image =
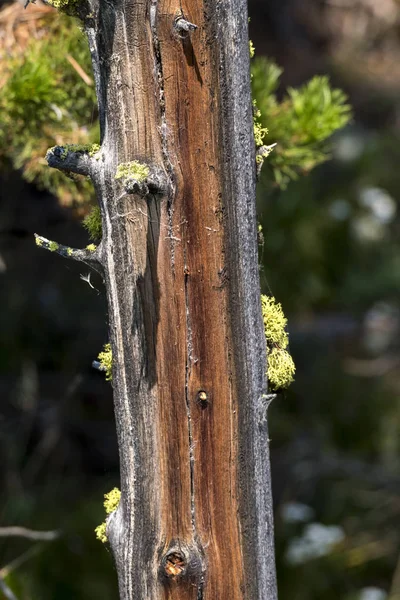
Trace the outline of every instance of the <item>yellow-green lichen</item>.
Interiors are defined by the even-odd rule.
[[[253,43],[250,39],[249,41],[249,46],[250,58],[253,58],[255,54],[255,48]]]
[[[268,368],[267,372],[269,383],[272,389],[276,390],[288,387],[293,380],[295,371],[295,366],[292,357],[286,349],[288,345],[288,335],[286,330],[287,320],[283,312],[281,304],[276,302],[274,297],[262,295],[261,300],[264,327],[267,344]]]
[[[261,112],[257,106],[257,102],[256,99],[253,99],[253,129],[256,148],[263,146],[265,136],[268,132],[268,129],[262,126],[261,119]],[[255,54],[255,48],[252,41],[250,39],[249,44],[250,59],[254,58]],[[263,155],[257,155],[256,158],[257,163],[260,164],[263,162]],[[253,74],[251,72],[251,79],[253,78]]]
[[[114,488],[114,489],[104,495],[104,507],[107,515],[108,515],[115,511],[118,507],[120,500],[121,496],[121,492],[118,488]],[[97,527],[95,529],[96,538],[103,543],[107,543],[106,526],[106,520]]]
[[[43,240],[41,238],[37,237],[35,237],[35,242],[38,247],[42,247],[43,245]]]
[[[262,146],[264,141],[265,135],[268,133],[268,129],[263,127],[260,119],[261,117],[261,113],[257,106],[256,100],[253,100],[253,124],[254,136],[256,147]]]
[[[266,338],[268,344],[277,344],[283,349],[287,347],[288,343],[288,336],[286,330],[287,320],[283,312],[281,304],[276,302],[274,297],[263,295],[261,297],[262,310],[265,332]]]
[[[74,14],[76,10],[76,8],[77,0],[47,0],[46,3],[51,6],[63,12],[67,12],[69,14]]]
[[[107,542],[106,529],[106,523],[105,521],[95,528],[95,533],[96,537],[100,542],[105,543]]]
[[[93,143],[88,151],[89,155],[90,156],[92,157],[100,152],[100,145],[96,143]]]
[[[104,507],[106,511],[107,514],[111,514],[111,512],[115,511],[117,508],[119,504],[121,496],[121,492],[118,488],[114,487],[110,492],[105,494],[104,499]]]
[[[144,164],[137,161],[130,161],[132,162],[122,163],[118,165],[115,176],[115,179],[133,179],[139,182],[145,180],[148,176],[150,171],[148,165]]]
[[[72,256],[73,252],[73,249],[70,247],[68,247],[67,250],[67,254],[68,256]]]
[[[277,390],[288,387],[294,381],[295,367],[294,362],[288,351],[277,347],[267,351],[268,359],[268,372],[267,372],[269,384],[273,390]]]
[[[99,363],[100,361],[101,370],[105,371],[106,381],[112,381],[112,352],[110,343],[106,343],[103,348],[103,351],[99,353],[98,357]]]
[[[264,161],[270,154],[274,149],[276,145],[276,143],[268,146],[261,146],[257,151],[256,157],[256,161],[257,165],[263,166],[262,165]]]
[[[264,237],[262,226],[261,224],[258,224],[257,231],[257,241],[259,246],[263,249],[265,240]]]
[[[102,236],[102,227],[101,212],[99,206],[95,205],[91,210],[88,215],[84,218],[82,223],[84,228],[88,231],[91,240],[96,241],[100,240]]]
[[[58,243],[54,241],[50,241],[49,244],[48,249],[52,252],[54,252],[58,250],[59,249],[59,245]]]
[[[264,159],[268,157],[277,145],[276,143],[266,146],[263,146],[263,151],[258,155],[261,156],[263,160]]]
[[[94,252],[96,250],[97,246],[94,244],[90,244],[86,246],[86,249],[91,252]]]

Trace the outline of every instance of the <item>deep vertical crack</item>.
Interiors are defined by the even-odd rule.
[[[191,519],[194,538],[196,539],[196,522],[195,513],[194,490],[194,455],[193,438],[189,389],[189,381],[192,359],[193,344],[192,333],[192,328],[190,315],[189,300],[188,281],[189,277],[188,268],[186,264],[186,252],[185,252],[184,281],[185,304],[186,322],[186,353],[185,376],[185,395],[188,424],[189,446],[190,478],[191,504]]]
[[[174,268],[174,246],[175,242],[173,234],[173,226],[172,222],[173,214],[173,201],[176,190],[175,177],[172,163],[169,154],[167,134],[167,124],[165,104],[164,83],[161,54],[159,39],[157,33],[157,14],[158,0],[152,0],[150,7],[150,22],[153,40],[153,45],[155,61],[155,72],[159,88],[159,100],[161,123],[159,130],[160,132],[162,149],[164,164],[169,180],[168,203],[168,235],[171,240],[171,264],[173,270]],[[188,422],[189,446],[190,480],[191,502],[191,519],[194,538],[196,537],[195,511],[194,494],[194,455],[189,390],[189,380],[192,357],[192,332],[190,318],[188,291],[188,269],[186,263],[186,252],[184,258],[184,279],[185,301],[186,323],[186,343],[187,349],[186,353],[185,376],[185,398]]]
[[[171,263],[172,269],[174,272],[175,256],[175,239],[173,233],[173,201],[176,191],[175,175],[168,147],[167,124],[165,103],[164,80],[160,44],[157,32],[157,14],[158,0],[151,0],[150,11],[150,20],[153,42],[153,47],[155,62],[155,75],[159,90],[159,103],[161,124],[159,128],[164,167],[166,171],[169,182],[168,191],[168,235],[171,245]]]
[[[168,144],[168,130],[166,112],[163,71],[160,44],[157,32],[157,18],[158,0],[151,0],[150,9],[150,22],[152,34],[155,68],[155,75],[159,92],[160,124],[159,128],[164,166],[169,181],[167,202],[168,220],[168,235],[170,239],[171,263],[172,272],[175,273],[175,244],[177,240],[173,232],[173,203],[176,192],[176,184],[175,175]],[[193,359],[193,343],[188,290],[189,274],[186,253],[184,249],[184,284],[185,306],[186,340],[185,383],[185,399],[188,427],[189,460],[190,478],[190,504],[193,539],[200,550],[201,545],[198,540],[196,524],[195,506],[194,461],[194,448],[189,387],[190,372]],[[197,600],[203,600],[204,594],[204,570],[198,583]]]

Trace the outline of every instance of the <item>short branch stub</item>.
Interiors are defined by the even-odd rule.
[[[180,14],[175,18],[174,23],[174,28],[177,30],[180,37],[185,37],[198,28],[198,26],[188,21]]]
[[[160,563],[159,574],[161,580],[177,582],[184,580],[189,580],[194,584],[199,584],[203,581],[205,568],[203,562],[201,549],[197,547],[188,545],[182,541],[171,544],[167,551],[163,553]]]

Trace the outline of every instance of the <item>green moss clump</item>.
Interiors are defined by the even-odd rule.
[[[126,179],[130,178],[135,180],[139,182],[145,180],[148,176],[150,171],[148,165],[144,164],[137,161],[130,161],[132,162],[122,163],[118,165],[115,176],[115,179]]]
[[[91,252],[94,252],[96,250],[97,246],[94,244],[90,244],[86,246],[86,249]]]
[[[115,511],[118,507],[120,500],[121,496],[121,492],[118,488],[114,488],[114,489],[104,495],[104,507],[107,515],[108,515]],[[107,543],[106,527],[106,523],[104,520],[95,530],[96,538],[103,543]]]
[[[59,245],[58,243],[54,241],[50,241],[49,246],[49,250],[52,252],[57,251],[59,249]]]
[[[84,228],[88,231],[91,240],[96,241],[100,240],[102,236],[102,227],[101,212],[99,206],[95,205],[91,210],[88,215],[84,218],[82,223]]]
[[[287,320],[284,314],[280,303],[276,303],[275,298],[262,295],[261,300],[265,334],[267,343],[267,347],[268,367],[267,374],[270,386],[274,390],[288,387],[293,380],[295,371],[295,366],[292,357],[286,349],[288,345],[288,335],[286,330]]]
[[[103,351],[99,353],[98,357],[101,367],[105,372],[106,377],[106,381],[112,381],[112,352],[110,343],[106,343],[103,348]]]

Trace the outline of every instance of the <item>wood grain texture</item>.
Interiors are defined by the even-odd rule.
[[[121,600],[276,600],[272,510],[266,416],[265,345],[261,315],[257,259],[255,200],[255,159],[250,92],[246,1],[240,0],[101,0],[93,2],[85,23],[92,55],[101,123],[101,160],[90,166],[103,220],[103,238],[97,252],[104,268],[113,356],[113,388],[121,467],[121,504],[108,521],[107,532],[117,567]],[[146,195],[127,194],[115,174],[119,163],[138,160],[163,173],[167,185]],[[198,26],[188,32],[176,27],[180,17]]]

